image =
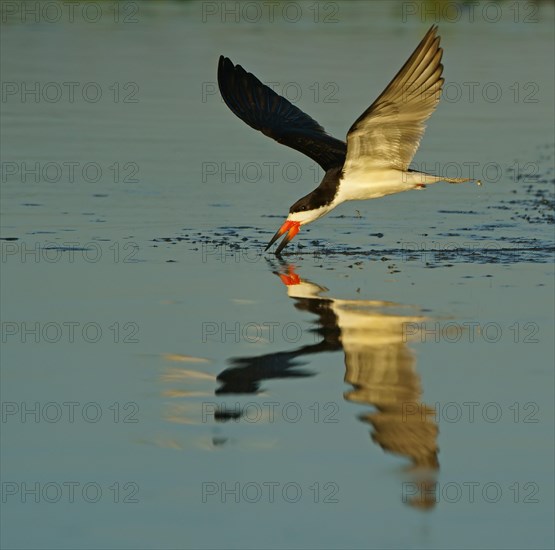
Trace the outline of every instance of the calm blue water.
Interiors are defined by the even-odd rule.
[[[461,5],[411,2],[280,2],[272,20],[267,3],[259,18],[253,3],[188,2],[80,2],[72,16],[55,1],[34,15],[32,2],[2,5],[1,61],[2,71],[2,369],[2,548],[553,548],[553,535],[553,40],[554,9],[552,3],[480,3],[473,12]],[[483,186],[438,184],[425,190],[361,203],[348,203],[300,233],[282,261],[262,251],[295,200],[315,187],[322,175],[310,160],[247,128],[219,99],[216,82],[217,57],[223,53],[275,87],[339,138],[383,89],[432,23],[439,23],[444,51],[446,90],[415,158],[415,167],[446,175],[479,177]]]

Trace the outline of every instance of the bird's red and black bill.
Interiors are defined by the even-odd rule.
[[[296,236],[300,229],[300,222],[287,220],[275,234],[270,241],[265,250],[266,251],[270,248],[273,243],[277,240],[285,233],[287,233],[285,237],[278,247],[274,253],[278,256],[288,243]]]

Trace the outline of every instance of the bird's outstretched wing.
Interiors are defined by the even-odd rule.
[[[235,65],[227,58],[220,55],[218,70],[218,84],[223,99],[232,112],[250,126],[279,142],[306,155],[318,163],[324,170],[343,165],[346,152],[346,143],[332,137],[316,121],[265,85],[252,74],[247,72],[239,65]]]
[[[436,36],[437,26],[433,25],[408,60],[378,98],[355,122],[350,129],[347,136],[347,155],[344,169],[347,174],[351,171],[367,171],[385,169],[407,170],[416,152],[425,129],[425,122],[433,112],[438,104],[443,83],[441,58],[443,51],[439,45],[440,37]]]

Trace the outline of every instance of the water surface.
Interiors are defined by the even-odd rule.
[[[500,2],[503,17],[496,22],[463,13],[457,23],[403,12],[403,2],[337,3],[337,15],[301,2],[302,16],[295,24],[281,17],[254,22],[221,14],[221,3],[140,2],[138,13],[121,3],[124,24],[107,4],[99,21],[9,17],[2,24],[2,77],[6,93],[2,100],[2,546],[12,548],[553,548],[553,5],[543,2],[528,22]],[[475,170],[483,186],[436,184],[428,189],[361,203],[348,203],[300,233],[281,261],[262,251],[295,200],[315,187],[321,174],[310,160],[261,136],[239,121],[218,98],[215,81],[218,55],[225,54],[289,97],[338,137],[371,104],[433,22],[439,22],[449,94],[432,117],[414,165],[434,172]],[[39,98],[21,92],[38,82]],[[77,82],[71,102],[67,82]],[[82,93],[102,92],[97,102]]]

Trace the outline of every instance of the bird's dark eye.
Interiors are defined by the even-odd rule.
[[[306,206],[302,206],[300,210],[302,211],[306,210]]]

